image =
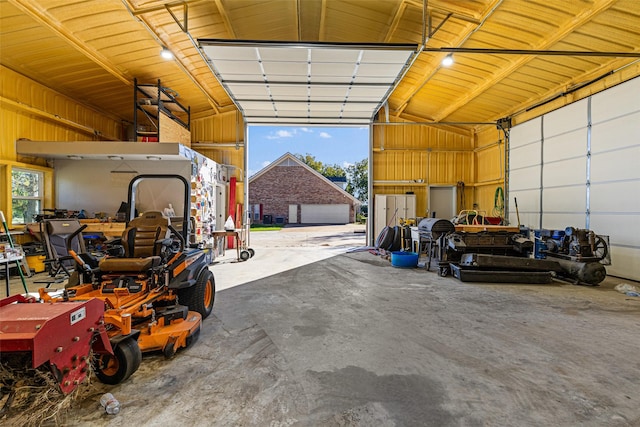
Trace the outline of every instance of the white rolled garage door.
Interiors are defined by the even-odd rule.
[[[591,229],[598,234],[610,236],[612,265],[606,268],[609,274],[640,281],[640,226],[640,167],[638,163],[640,156],[640,77],[627,82],[517,126],[511,130],[510,141],[509,194],[510,198],[509,219],[512,224],[517,222],[514,201],[517,196],[521,224],[534,228],[563,229],[568,226]]]
[[[345,224],[350,222],[350,210],[348,204],[315,204],[311,205],[307,204],[303,204],[301,207],[301,223],[306,224]]]

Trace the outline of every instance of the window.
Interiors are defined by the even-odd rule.
[[[35,221],[33,217],[41,212],[43,195],[43,173],[24,169],[12,168],[12,225],[20,225]]]

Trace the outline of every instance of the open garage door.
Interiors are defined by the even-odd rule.
[[[349,204],[303,204],[301,207],[301,223],[306,224],[345,224],[350,222],[349,209]]]

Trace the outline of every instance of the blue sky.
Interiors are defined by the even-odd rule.
[[[345,127],[279,126],[250,126],[248,131],[249,155],[248,176],[253,175],[272,162],[288,152],[294,154],[311,155],[324,164],[332,165],[336,164],[345,167],[368,157],[369,135],[369,127]]]

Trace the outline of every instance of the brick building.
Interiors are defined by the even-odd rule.
[[[350,223],[355,222],[355,215],[361,202],[325,177],[288,152],[251,177],[249,181],[249,201],[253,223],[331,224]]]

